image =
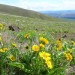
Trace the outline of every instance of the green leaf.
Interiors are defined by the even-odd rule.
[[[15,67],[19,68],[23,70],[24,69],[24,65],[22,63],[16,62],[11,62],[13,63],[9,63],[9,65]]]

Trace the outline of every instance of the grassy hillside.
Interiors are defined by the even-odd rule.
[[[27,32],[31,30],[36,31],[39,33],[39,32],[43,33],[47,33],[53,35],[55,39],[63,37],[66,33],[67,36],[66,39],[74,39],[75,35],[75,22],[71,21],[73,22],[69,21],[58,21],[60,22],[56,21],[50,21],[38,19],[31,18],[18,16],[15,16],[11,15],[13,16],[10,15],[0,14],[0,23],[3,23],[6,27],[6,31],[11,31],[9,30],[8,30],[8,26],[11,26],[9,25],[13,26],[17,26],[23,31]]]
[[[75,75],[75,72],[71,66],[70,70],[68,67],[72,65],[75,65],[75,22],[67,21],[58,21],[54,20],[47,21],[49,20],[44,20],[27,17],[17,16],[6,14],[4,14],[0,13],[0,74],[3,75],[67,75],[72,73],[72,75]]]
[[[40,13],[30,10],[28,10],[16,7],[12,6],[11,6],[0,4],[0,12],[9,14],[21,16],[26,17],[37,18],[45,20],[53,20],[55,19],[46,15],[44,15]]]

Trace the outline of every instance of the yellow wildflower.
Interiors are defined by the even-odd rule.
[[[58,43],[56,46],[56,50],[61,50],[62,48],[62,43]]]
[[[39,51],[40,49],[38,45],[33,45],[32,48],[33,51]]]
[[[40,48],[44,48],[45,47],[41,42],[40,47]]]
[[[52,55],[44,51],[41,52],[39,52],[39,56],[45,60],[51,60],[51,57],[50,56]]]
[[[16,60],[14,56],[12,55],[10,55],[9,58],[11,61],[15,61]]]
[[[0,43],[2,41],[2,37],[0,37]]]
[[[24,38],[29,38],[30,34],[28,34],[30,33],[26,34],[25,33]]]
[[[9,48],[4,48],[2,49],[6,52],[8,49]]]
[[[73,41],[70,42],[74,45],[75,45],[75,42]]]
[[[56,40],[56,44],[61,43],[61,39],[57,39],[59,40]]]
[[[3,24],[0,23],[0,30],[4,29],[3,28]]]
[[[0,52],[4,53],[5,51],[2,49],[0,49]]]
[[[73,59],[71,54],[69,53],[65,53],[65,56],[67,60],[71,61]]]
[[[0,49],[0,52],[4,52],[3,53],[7,51],[9,49],[7,48],[2,48],[4,49]]]
[[[56,50],[61,50],[63,46],[61,40],[60,39],[56,41]]]
[[[49,44],[49,42],[46,38],[40,37],[40,41],[44,44]]]
[[[45,62],[48,68],[51,69],[53,68],[52,62],[51,61],[47,61]]]
[[[12,42],[12,46],[17,48],[17,44],[13,43]]]
[[[44,59],[46,64],[49,69],[52,69],[53,67],[51,60],[51,54],[48,53],[44,51],[40,52],[39,51],[39,56]]]

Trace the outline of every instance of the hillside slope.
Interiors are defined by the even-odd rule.
[[[1,13],[5,13],[14,15],[26,17],[37,18],[45,20],[53,20],[56,19],[43,14],[30,10],[28,10],[16,7],[12,6],[11,6],[0,4],[0,11]]]
[[[5,27],[5,32],[1,32],[6,34],[2,34],[4,35],[10,33],[10,35],[14,35],[12,34],[14,33],[16,37],[16,33],[18,33],[18,26],[21,32],[22,30],[24,33],[30,31],[35,31],[39,33],[44,33],[45,34],[46,33],[50,35],[52,34],[53,35],[55,39],[59,38],[66,34],[67,35],[66,39],[75,39],[75,22],[73,21],[50,21],[38,19],[31,18],[27,17],[17,16],[12,15],[2,14],[0,12],[0,23],[2,23]],[[15,31],[13,32],[9,30],[9,26],[11,26],[15,27]]]

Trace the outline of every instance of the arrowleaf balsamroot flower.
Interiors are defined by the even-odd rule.
[[[14,56],[12,55],[10,55],[9,58],[11,61],[15,61],[16,60]]]
[[[39,52],[39,56],[45,60],[51,60],[51,57],[50,56],[52,55],[44,51],[41,52]]]
[[[41,43],[45,44],[49,44],[49,42],[46,38],[40,37],[40,39]]]
[[[61,40],[57,40],[56,43],[56,50],[61,50],[63,46]]]
[[[40,48],[44,48],[45,47],[44,44],[41,43],[40,46]]]
[[[28,34],[30,33],[26,34],[25,33],[24,38],[29,38],[30,34]]]
[[[5,52],[9,49],[7,48],[2,48],[4,49],[0,49],[0,52],[4,53]]]
[[[72,53],[64,53],[65,56],[67,60],[71,61],[73,58],[71,54]]]
[[[44,51],[40,52],[39,51],[39,56],[45,60],[45,63],[49,69],[52,69],[53,67],[51,60],[51,54],[48,53]]]
[[[50,61],[45,61],[46,64],[49,69],[52,69],[53,67],[52,62]]]
[[[4,48],[2,49],[6,52],[8,49],[9,48]]]
[[[40,49],[38,45],[33,45],[32,48],[33,51],[39,51]]]
[[[5,51],[2,49],[0,49],[0,52],[4,53]]]
[[[71,42],[75,47],[75,41],[71,41]]]

